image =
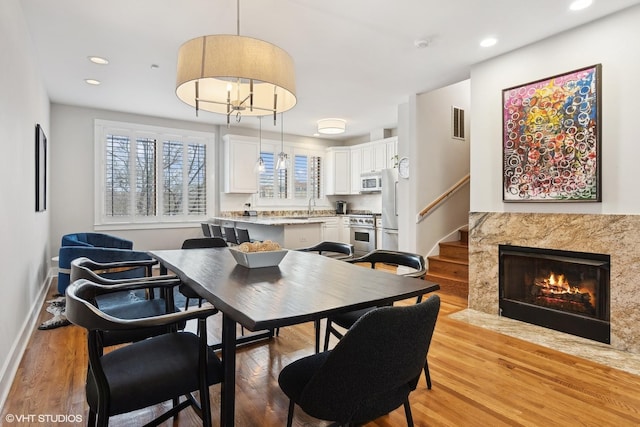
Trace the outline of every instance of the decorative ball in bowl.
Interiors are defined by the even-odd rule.
[[[249,268],[273,267],[278,265],[288,252],[286,249],[282,249],[278,243],[267,240],[262,242],[243,243],[237,246],[229,247],[229,251],[239,265]]]

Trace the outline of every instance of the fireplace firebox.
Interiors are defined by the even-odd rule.
[[[605,343],[610,344],[609,301],[610,255],[504,245],[499,245],[499,299],[500,315],[529,323]]]

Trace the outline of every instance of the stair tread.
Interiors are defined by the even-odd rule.
[[[452,246],[459,247],[468,248],[468,244],[467,242],[459,241],[446,241],[444,242],[440,242],[439,245],[444,246]]]
[[[434,260],[438,261],[454,263],[454,264],[467,265],[468,267],[468,258],[466,259],[455,258],[439,255],[433,255],[435,256],[430,256],[429,255],[428,260]]]
[[[464,283],[468,283],[468,280],[462,279],[461,278],[445,274],[435,273],[427,273],[424,278],[429,281],[429,277],[435,277],[444,279],[457,282]]]

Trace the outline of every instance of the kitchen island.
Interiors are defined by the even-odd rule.
[[[236,216],[234,217],[215,217],[211,218],[211,222],[217,223],[225,227],[231,227],[247,229],[252,240],[271,240],[278,243],[283,247],[289,249],[297,249],[313,245],[323,240],[323,225],[328,219],[333,217],[322,216],[300,217],[256,216]]]

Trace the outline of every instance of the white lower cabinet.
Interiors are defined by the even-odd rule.
[[[348,216],[344,216],[339,219],[339,232],[337,241],[345,243],[350,243],[351,238],[350,233],[350,220]]]
[[[320,242],[322,237],[322,223],[311,223],[309,224],[299,224],[287,226],[284,227],[284,247],[288,249],[298,249],[314,245]]]
[[[328,217],[323,224],[322,229],[322,241],[331,241],[336,242],[340,240],[340,234],[339,223],[340,219],[337,217]]]

